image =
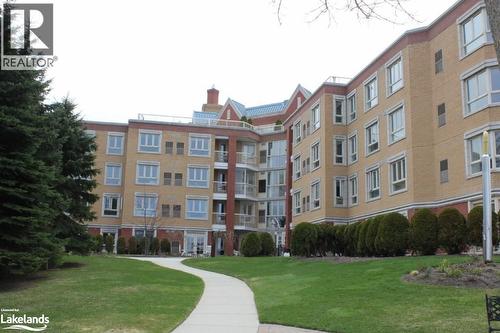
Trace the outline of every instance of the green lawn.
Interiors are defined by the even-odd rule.
[[[266,323],[276,323],[335,332],[356,333],[386,333],[419,332],[431,333],[487,332],[487,326],[484,301],[484,290],[409,284],[400,280],[403,274],[424,266],[436,265],[444,258],[439,256],[425,257],[393,258],[381,260],[342,264],[321,261],[311,261],[289,258],[265,257],[266,258],[220,257],[209,259],[191,259],[184,263],[191,266],[235,276],[244,280],[254,290],[260,321]],[[468,260],[468,257],[447,257],[451,263]],[[489,293],[500,294],[500,290],[490,290]]]
[[[15,284],[0,281],[0,308],[18,308],[23,313],[38,315],[44,314],[51,319],[46,332],[169,332],[184,320],[194,307],[201,296],[204,283],[198,278],[188,274],[160,267],[151,263],[128,259],[99,256],[84,257],[72,256],[65,259],[69,262],[83,264],[81,267],[59,269],[41,273],[42,278]]]

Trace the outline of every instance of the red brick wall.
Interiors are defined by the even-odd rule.
[[[133,233],[133,229],[131,228],[121,228],[119,231],[119,237],[124,237],[127,241],[131,236],[132,238]]]
[[[89,234],[93,236],[99,235],[100,233],[100,228],[90,227],[88,229]]]
[[[448,208],[456,208],[465,218],[468,214],[468,203],[466,202],[460,202],[462,203],[457,203],[455,204],[437,207],[431,208],[431,211],[438,215],[445,209]],[[412,209],[408,210],[408,216],[410,221],[412,220],[411,219],[415,213],[415,209]]]

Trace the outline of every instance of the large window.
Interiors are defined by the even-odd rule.
[[[435,74],[437,74],[443,71],[444,69],[443,54],[442,49],[439,49],[439,50],[435,52]]]
[[[135,195],[134,216],[141,217],[155,217],[157,213],[156,213],[158,197],[156,194],[146,193],[139,193]]]
[[[354,176],[349,177],[348,184],[349,188],[348,189],[349,202],[349,206],[354,206],[358,204],[358,180],[357,175],[352,175]]]
[[[406,190],[407,186],[406,163],[406,158],[403,157],[390,163],[390,169],[391,191],[392,194],[398,193]]]
[[[478,111],[491,104],[500,103],[500,70],[498,66],[496,67],[488,67],[477,72],[464,79],[464,86],[465,104],[466,106],[465,113],[470,114]]]
[[[334,140],[334,164],[343,165],[347,164],[346,163],[346,138],[341,136],[336,136]]]
[[[365,137],[366,155],[369,155],[379,150],[379,125],[378,120],[373,122],[366,127],[365,133]]]
[[[301,140],[301,123],[299,120],[294,126],[293,130],[294,140],[295,144],[298,144]]]
[[[448,181],[448,161],[446,158],[445,160],[441,160],[439,165],[440,171],[440,183],[447,183]]]
[[[390,144],[396,142],[405,138],[405,123],[404,108],[403,106],[399,106],[388,114],[388,119],[389,141]]]
[[[285,179],[285,170],[276,170],[274,171],[268,171],[267,178],[267,198],[273,198],[284,197],[286,192]]]
[[[346,177],[335,177],[334,182],[335,197],[334,206],[337,207],[346,207],[347,205],[347,188],[346,184],[347,182]]]
[[[374,200],[380,198],[380,169],[377,167],[371,169],[367,171],[366,176],[366,185],[367,201]]]
[[[294,168],[294,179],[296,180],[300,178],[301,176],[301,159],[300,155],[294,158],[293,166]]]
[[[356,96],[355,92],[353,93],[347,97],[347,122],[349,123],[353,121],[357,118],[356,105]]]
[[[334,103],[334,123],[337,124],[344,124],[345,122],[345,105],[344,98],[335,98]]]
[[[194,156],[209,156],[210,152],[210,137],[206,136],[199,136],[191,135],[189,138],[189,155]]]
[[[154,153],[160,153],[161,132],[144,131],[140,131],[139,134],[139,145],[138,150],[139,152]]]
[[[298,191],[294,193],[293,198],[293,204],[294,214],[296,215],[301,213],[301,193],[302,192]]]
[[[209,167],[207,166],[188,166],[188,176],[187,185],[188,187],[207,188],[209,187]]]
[[[159,171],[160,167],[158,162],[151,162],[141,161],[137,163],[136,184],[151,185],[159,185]]]
[[[320,164],[320,143],[318,142],[311,146],[311,156],[312,166],[312,170],[319,168]]]
[[[311,121],[312,131],[316,130],[316,129],[320,128],[320,105],[318,104],[312,108],[311,113]]]
[[[481,162],[482,146],[482,137],[480,135],[467,140],[467,148],[468,170],[468,175],[472,175],[480,173],[482,170]]]
[[[103,201],[102,216],[118,217],[119,215],[120,199],[120,194],[114,193],[104,193],[103,196]]]
[[[113,185],[117,186],[121,185],[122,168],[122,164],[106,163],[105,172],[105,185]]]
[[[208,199],[206,198],[192,198],[188,197],[187,199],[186,208],[186,218],[188,219],[192,219],[207,220],[208,218]]]
[[[108,133],[107,150],[107,154],[112,155],[122,155],[123,153],[124,139],[124,134],[122,133]]]
[[[471,53],[486,43],[492,41],[491,30],[490,32],[489,23],[487,17],[486,10],[483,8],[474,13],[461,23],[460,27],[462,36],[461,40],[462,44],[462,48],[461,52],[464,56]]]
[[[312,184],[311,185],[311,210],[316,209],[320,207],[320,181],[317,181]]]
[[[267,157],[267,167],[274,168],[284,168],[287,162],[287,154],[286,156],[287,148],[287,140],[279,140],[275,141],[268,142]]]
[[[365,111],[369,110],[378,104],[378,92],[377,81],[377,77],[373,77],[369,82],[365,84],[364,90],[365,88]]]
[[[438,122],[438,127],[441,127],[445,125],[446,123],[446,108],[445,103],[441,103],[443,104],[439,104],[437,108]]]
[[[387,95],[391,95],[403,87],[403,79],[402,58],[400,57],[387,66]]]
[[[351,164],[355,163],[358,159],[358,151],[357,134],[352,134],[348,139],[348,159],[349,164]]]

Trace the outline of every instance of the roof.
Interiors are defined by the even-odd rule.
[[[282,112],[285,108],[287,106],[288,100],[285,100],[285,101],[277,103],[268,104],[259,106],[250,107],[246,109],[246,116],[249,117],[255,117]]]

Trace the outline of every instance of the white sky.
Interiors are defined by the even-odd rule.
[[[387,22],[359,20],[354,13],[337,12],[336,20],[329,26],[326,18],[310,23],[307,14],[316,1],[284,0],[281,26],[277,20],[276,7],[270,0],[202,0],[176,1],[144,0],[138,1],[54,0],[54,49],[59,61],[47,74],[53,81],[52,98],[68,95],[77,103],[79,111],[86,120],[122,122],[136,118],[138,113],[150,113],[189,117],[193,110],[199,110],[206,99],[206,90],[213,85],[220,90],[220,104],[230,97],[248,106],[277,102],[288,99],[298,83],[313,91],[330,75],[352,77],[406,30],[427,25],[453,4],[456,0],[409,0],[406,7],[420,22],[400,17],[406,24],[396,25]]]

